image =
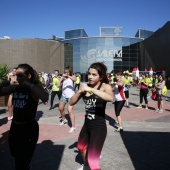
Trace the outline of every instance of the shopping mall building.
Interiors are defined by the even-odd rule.
[[[62,74],[65,67],[69,65],[73,68],[73,72],[79,72],[85,74],[87,73],[87,70],[90,64],[94,62],[104,62],[108,69],[108,73],[118,71],[123,71],[127,70],[132,71],[134,67],[137,67],[141,70],[148,69],[152,67],[154,71],[165,69],[169,75],[170,73],[170,65],[169,67],[170,59],[170,22],[167,22],[163,27],[154,32],[142,29],[139,29],[134,37],[128,37],[122,35],[122,27],[100,27],[100,32],[99,36],[91,37],[88,36],[84,29],[77,29],[65,31],[65,38],[56,38],[54,35],[53,38],[49,40],[45,39],[20,39],[16,40],[8,38],[0,38],[0,57],[1,63],[7,63],[11,68],[16,66],[20,63],[27,63],[31,65],[38,71],[44,71],[48,73],[54,72],[55,69],[59,69]]]

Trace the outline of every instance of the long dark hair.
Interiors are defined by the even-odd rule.
[[[24,69],[24,73],[27,75],[29,75],[30,73],[31,77],[30,82],[33,84],[40,84],[39,78],[37,72],[29,65],[25,63],[26,64],[19,64],[17,68],[18,69],[19,68]]]
[[[101,83],[104,83],[109,84],[109,81],[107,77],[107,68],[104,64],[100,62],[95,62],[97,63],[92,63],[89,68],[88,70],[88,72],[90,68],[96,69],[97,70],[99,75],[101,77],[101,81],[100,79]]]
[[[165,76],[162,74],[158,75],[162,77],[162,81],[165,81]],[[160,83],[160,78],[159,81]]]
[[[72,76],[73,74],[72,68],[69,66],[68,66],[64,69],[69,71],[69,75]]]

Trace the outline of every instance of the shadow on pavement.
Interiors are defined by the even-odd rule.
[[[79,152],[77,148],[77,143],[79,142],[76,142],[74,143],[67,148],[71,149],[75,148],[74,152],[77,153],[77,154],[75,158],[75,162],[76,162],[82,165],[83,164],[83,160],[80,152]]]
[[[129,94],[132,95],[139,96],[139,94],[131,93]]]
[[[1,109],[0,112],[0,114],[3,114],[7,112],[7,109]]]
[[[44,113],[41,111],[37,111],[36,114],[36,120],[39,121],[39,120],[43,115]]]
[[[149,169],[152,170],[169,169],[170,165],[169,157],[170,149],[170,133],[168,132],[131,132],[126,131],[122,133],[121,132],[121,136],[125,146],[128,152],[132,162],[134,166],[134,169],[139,170]]]
[[[51,108],[54,109],[59,107],[59,103],[56,104]]]
[[[45,140],[41,143],[37,144],[33,159],[32,164],[32,169],[30,170],[58,170],[60,166],[61,160],[62,157],[64,152],[65,146],[66,145],[58,145],[54,144],[51,140]]]
[[[5,118],[0,119],[0,126],[4,125],[2,124],[7,124],[8,122],[7,117],[3,117]]]
[[[109,123],[109,125],[115,128],[117,128],[116,124],[117,124],[115,119],[114,119],[108,115],[106,114],[105,113],[105,118]]]
[[[129,105],[136,107],[140,104],[134,104],[136,103],[129,102]]]
[[[65,146],[66,145],[56,145],[50,140],[46,140],[39,144],[39,142],[36,147],[32,161],[32,166],[31,170],[58,170],[61,162],[61,158],[62,158]],[[12,170],[16,169],[14,167],[15,162],[13,157],[11,156],[8,144],[8,135],[9,131],[8,131],[2,134],[1,133],[2,137],[0,137],[0,170]]]
[[[0,169],[3,170],[11,170],[15,169],[14,166],[14,160],[10,153],[8,142],[8,137],[9,131],[7,131],[1,134],[0,132],[1,137],[0,138]]]

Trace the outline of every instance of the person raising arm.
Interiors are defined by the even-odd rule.
[[[15,170],[28,170],[31,168],[30,163],[38,140],[39,134],[39,126],[36,120],[36,115],[39,98],[45,103],[48,99],[48,94],[41,85],[38,78],[38,75],[34,69],[30,65],[26,64],[19,64],[16,70],[16,74],[17,78],[11,85],[9,81],[5,81],[0,84],[0,96],[12,94],[13,117],[12,122],[10,127],[8,140],[10,151],[12,155],[15,159]]]
[[[107,132],[107,130],[105,118],[105,113],[106,103],[108,102],[112,102],[113,100],[113,94],[111,85],[109,85],[109,82],[107,78],[107,67],[102,63],[99,62],[91,64],[88,70],[88,84],[83,83],[77,93],[72,96],[69,103],[72,106],[76,104],[81,97],[82,97],[85,104],[85,110],[86,112],[84,124],[79,135],[77,147],[81,153],[84,163],[84,165],[80,168],[77,170],[101,170],[99,164],[100,155],[106,138]]]

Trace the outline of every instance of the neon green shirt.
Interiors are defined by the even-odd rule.
[[[80,84],[80,75],[76,77],[76,84]]]
[[[111,76],[110,79],[110,84],[113,84],[114,82],[114,76]]]
[[[130,83],[129,79],[125,78],[122,78],[122,79],[126,86],[127,85]]]
[[[57,87],[58,83],[59,83],[59,79],[56,77],[54,77],[52,81],[53,86],[52,87],[52,91],[59,91],[59,87]]]

